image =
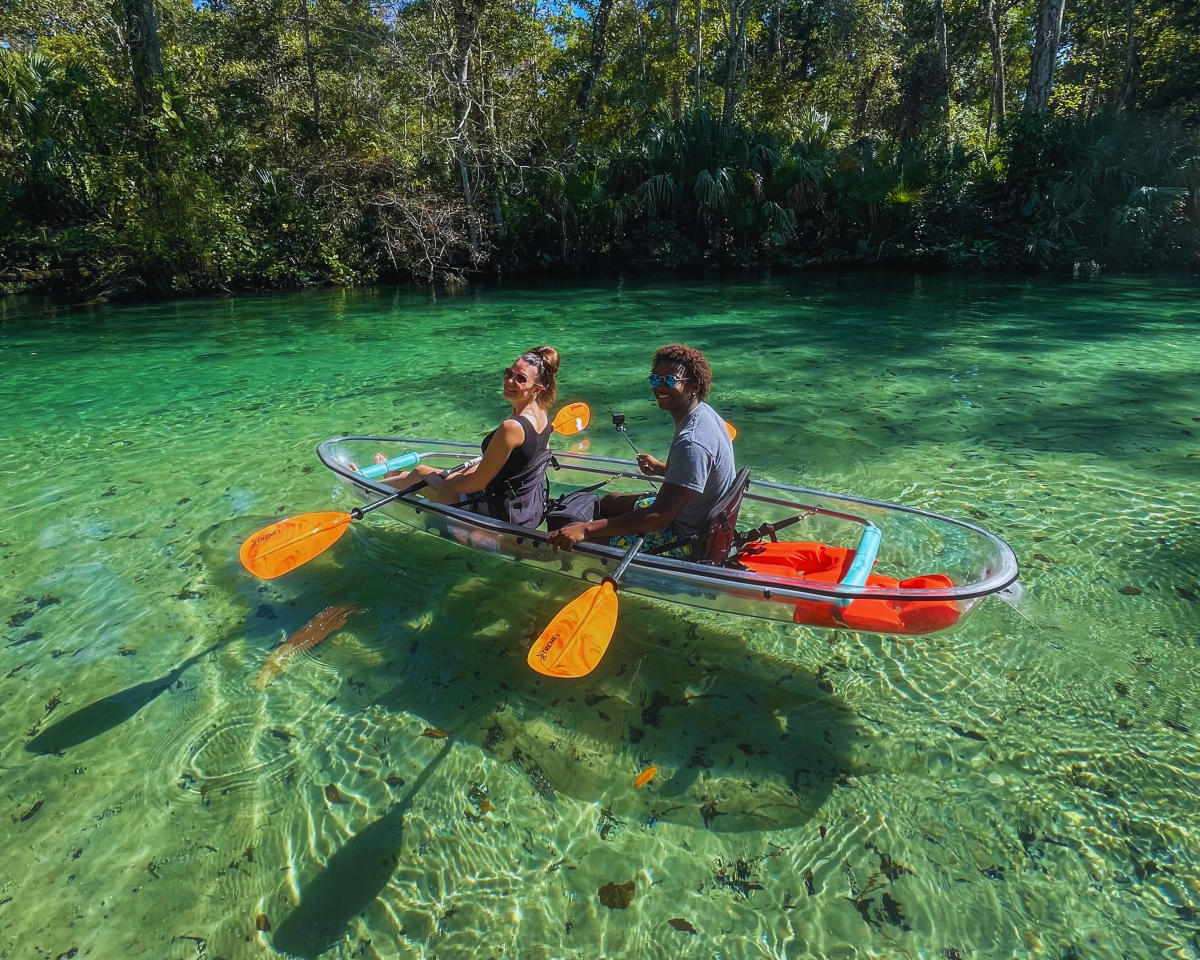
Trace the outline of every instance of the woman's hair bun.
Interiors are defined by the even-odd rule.
[[[544,388],[537,401],[543,408],[547,408],[554,402],[557,392],[557,378],[560,366],[560,354],[553,346],[543,345],[528,349],[522,356],[540,368],[538,380]]]
[[[548,345],[544,345],[533,348],[530,352],[537,355],[541,358],[547,373],[556,377],[560,366],[560,356],[558,352],[554,347]]]

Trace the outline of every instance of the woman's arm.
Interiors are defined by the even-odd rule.
[[[514,419],[506,419],[495,431],[484,450],[482,459],[474,469],[445,477],[430,477],[430,486],[449,495],[470,494],[483,490],[501,470],[513,450],[520,446],[524,439],[524,431],[520,423]]]

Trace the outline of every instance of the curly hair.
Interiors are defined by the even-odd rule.
[[[674,364],[683,368],[684,376],[696,382],[698,399],[703,400],[707,399],[712,383],[712,370],[703,352],[681,343],[665,345],[656,350],[652,363],[652,367],[664,362]]]

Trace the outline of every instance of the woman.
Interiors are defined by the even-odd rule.
[[[482,440],[482,460],[472,466],[449,474],[422,463],[410,471],[388,475],[383,481],[398,488],[420,480],[428,482],[423,495],[439,503],[458,506],[521,526],[534,527],[541,523],[544,507],[544,475],[549,462],[548,444],[553,428],[546,411],[555,400],[560,359],[557,349],[550,346],[538,346],[523,353],[503,374],[502,393],[511,406],[511,415]],[[385,458],[378,453],[377,462]]]
[[[732,444],[722,418],[705,401],[711,387],[712,371],[703,353],[684,344],[672,344],[656,350],[649,382],[658,407],[671,415],[677,426],[666,462],[647,454],[638,454],[637,461],[642,473],[664,477],[657,495],[611,494],[600,500],[598,519],[570,524],[553,533],[548,541],[557,549],[570,549],[583,540],[605,542],[628,549],[638,535],[646,537],[642,550],[673,557],[689,557],[690,545],[660,549],[707,533],[710,515],[733,484],[736,474]]]

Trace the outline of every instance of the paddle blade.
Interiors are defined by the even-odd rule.
[[[606,580],[597,586],[590,589],[563,608],[542,633],[530,649],[527,659],[529,666],[537,672],[556,678],[572,678],[585,676],[593,670],[605,653],[615,629],[618,604],[612,581]]]
[[[726,430],[731,441],[735,440],[737,435],[737,431],[735,427],[727,421],[723,421]]]
[[[553,420],[554,431],[566,436],[570,436],[583,431],[590,422],[590,409],[585,402],[574,402],[562,408]]]
[[[272,579],[287,573],[321,553],[344,534],[352,518],[348,512],[315,512],[282,520],[261,529],[246,540],[239,549],[239,557],[245,569],[262,579]]]

